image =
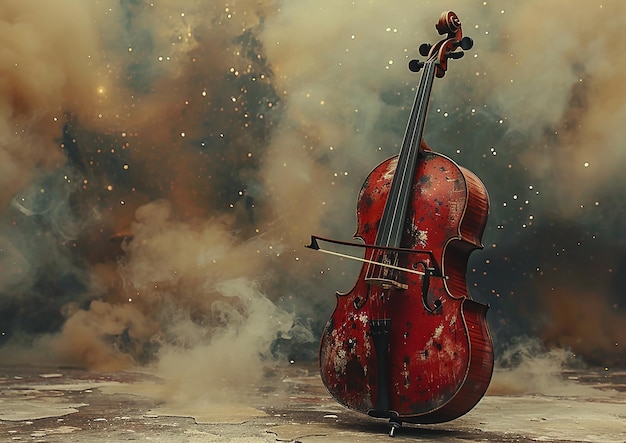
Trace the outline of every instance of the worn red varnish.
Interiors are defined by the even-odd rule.
[[[456,418],[471,409],[482,397],[490,381],[493,364],[493,352],[485,318],[487,307],[470,299],[465,280],[467,259],[471,251],[481,246],[480,239],[485,227],[489,202],[485,188],[475,175],[440,154],[424,151],[413,184],[413,198],[403,247],[418,249],[431,248],[435,257],[442,257],[442,271],[447,278],[431,279],[429,298],[441,298],[442,306],[435,314],[423,309],[420,296],[405,289],[383,289],[363,282],[367,266],[363,266],[356,284],[349,292],[337,295],[337,306],[324,330],[320,347],[321,378],[333,397],[350,409],[366,413],[375,408],[379,382],[376,356],[369,325],[378,312],[372,313],[371,300],[382,297],[389,299],[386,304],[387,316],[391,319],[390,344],[388,348],[390,397],[389,410],[397,412],[404,421],[422,423],[442,422]],[[371,220],[379,219],[384,207],[397,161],[395,157],[384,162],[371,172],[360,191],[357,207],[358,225],[356,235],[369,245],[375,242],[377,227],[371,225]],[[409,287],[421,288],[423,276],[410,276]],[[409,259],[402,265],[411,269],[413,263]],[[424,235],[412,235],[415,231]]]

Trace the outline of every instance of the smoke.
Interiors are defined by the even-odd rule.
[[[318,256],[302,247],[313,232],[348,240],[354,231],[355,198],[365,176],[377,163],[398,152],[418,76],[405,69],[422,42],[438,39],[433,26],[442,9],[436,2],[344,3],[325,1],[245,1],[227,5],[208,1],[162,2],[65,0],[52,7],[32,1],[6,1],[0,7],[0,227],[0,318],[4,359],[17,347],[36,346],[57,362],[114,371],[135,364],[153,364],[192,396],[187,379],[236,383],[250,368],[295,358],[315,358],[317,337],[334,304],[333,291],[348,289],[356,276],[353,265]],[[623,142],[619,136],[625,101],[619,84],[622,60],[616,55],[626,5],[589,2],[572,9],[566,2],[491,2],[460,0],[445,6],[456,11],[475,44],[462,61],[451,60],[447,76],[435,82],[425,137],[428,144],[476,172],[487,185],[493,208],[484,240],[486,249],[473,254],[468,279],[474,297],[492,305],[488,318],[500,353],[515,336],[532,335],[557,348],[568,348],[593,364],[624,364],[622,280],[623,242],[612,234],[622,228]]]
[[[511,130],[527,134],[534,143],[518,156],[535,178],[549,185],[550,201],[556,203],[560,215],[573,218],[580,204],[603,204],[601,196],[606,184],[606,177],[619,177],[623,163],[622,142],[616,135],[625,111],[622,96],[617,85],[623,61],[612,56],[622,23],[620,17],[624,6],[616,2],[605,3],[593,2],[580,9],[567,7],[565,2],[553,2],[547,8],[538,2],[527,2],[519,7],[503,9],[502,17],[510,18],[498,31],[504,42],[489,63],[484,64],[485,73],[491,80],[494,92],[489,97],[502,110]],[[537,19],[538,10],[548,13],[545,19]]]
[[[536,338],[522,337],[515,337],[508,348],[499,354],[497,361],[497,366],[488,390],[488,395],[520,395],[577,396],[593,397],[604,396],[610,396],[611,394],[589,385],[571,383],[570,379],[564,379],[564,371],[578,370],[584,367],[584,363],[574,355],[562,348],[548,348]],[[570,377],[577,379],[576,375]]]
[[[46,171],[58,166],[62,161],[61,153],[56,148],[55,137],[59,137],[62,124],[61,120],[63,108],[73,103],[76,99],[88,93],[89,85],[90,57],[97,48],[96,35],[88,29],[91,15],[88,7],[82,3],[66,0],[53,5],[41,5],[33,1],[24,2],[9,0],[1,5],[0,36],[2,43],[0,70],[2,74],[0,84],[0,162],[2,170],[0,176],[0,204],[4,205],[21,189],[30,183],[37,175],[40,170]]]

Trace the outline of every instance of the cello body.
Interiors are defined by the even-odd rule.
[[[433,79],[444,77],[448,59],[459,59],[473,44],[469,37],[462,37],[460,20],[451,10],[443,13],[435,26],[439,33],[448,35],[435,45],[423,44],[419,52],[428,58],[427,62],[411,61],[408,68],[415,72],[423,70],[399,155],[386,160],[373,169],[364,182],[357,198],[357,228],[354,237],[364,242],[359,244],[338,241],[312,236],[309,248],[365,262],[351,291],[336,294],[337,304],[322,333],[319,355],[321,378],[328,391],[338,402],[351,409],[378,418],[388,418],[392,426],[391,433],[404,422],[419,423],[438,423],[455,419],[471,410],[483,396],[490,382],[494,363],[493,347],[486,319],[487,306],[472,300],[465,280],[470,253],[481,247],[489,209],[489,198],[483,183],[473,173],[426,146],[422,138]],[[321,249],[318,240],[365,248],[363,259]]]
[[[424,276],[412,275],[407,280],[408,289],[396,288],[383,289],[365,282],[366,264],[362,268],[354,287],[348,293],[337,293],[337,305],[323,331],[319,355],[322,381],[331,395],[340,403],[351,409],[374,416],[415,423],[435,423],[448,421],[467,413],[483,396],[490,382],[493,366],[493,350],[485,316],[488,307],[470,299],[465,280],[468,256],[473,250],[482,247],[481,238],[486,224],[489,201],[484,184],[474,175],[443,155],[423,149],[413,184],[413,199],[407,214],[403,243],[404,248],[432,250],[434,257],[441,257],[441,266],[444,278],[431,278],[426,303],[440,299],[440,307],[432,312],[424,307],[424,297],[420,290]],[[359,194],[357,205],[357,231],[355,236],[372,245],[377,234],[376,220],[380,220],[398,159],[397,155],[380,164],[367,177]],[[376,354],[375,335],[370,326],[380,314],[381,299],[384,304],[385,316],[390,318],[389,339],[384,358]],[[422,257],[408,255],[402,265],[411,269]],[[381,361],[386,361],[385,377],[380,377]],[[381,402],[380,393],[386,391],[388,399]]]

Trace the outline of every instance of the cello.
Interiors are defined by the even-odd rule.
[[[399,154],[380,163],[367,176],[357,198],[357,227],[354,238],[363,242],[348,242],[313,236],[306,247],[363,262],[357,281],[349,292],[336,294],[337,305],[323,330],[319,351],[319,362],[322,382],[332,397],[347,408],[370,416],[389,420],[391,437],[403,422],[422,424],[439,423],[455,419],[470,411],[481,399],[490,383],[494,363],[493,346],[486,319],[487,306],[471,299],[466,281],[467,263],[472,251],[483,248],[482,239],[489,210],[489,197],[483,184],[476,175],[426,145],[423,136],[429,99],[434,79],[444,77],[449,59],[457,59],[473,46],[473,40],[462,35],[460,20],[453,11],[442,13],[436,25],[439,34],[447,36],[434,45],[422,44],[418,50],[427,61],[412,60],[409,64],[410,71],[422,71],[421,77]],[[363,258],[343,254],[320,246],[321,241],[364,248]]]

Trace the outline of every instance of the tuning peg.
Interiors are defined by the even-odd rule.
[[[456,42],[456,47],[460,47],[464,50],[468,50],[472,48],[473,46],[473,40],[469,37],[465,36],[467,37],[463,37],[460,41]]]
[[[424,56],[424,57],[428,56],[432,47],[432,45],[428,43],[424,43],[420,45],[419,50],[420,55]]]
[[[413,72],[419,72],[424,65],[424,62],[420,62],[419,60],[415,59],[414,59],[410,61],[408,65],[409,70]]]

